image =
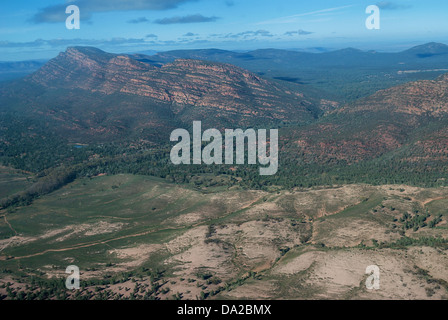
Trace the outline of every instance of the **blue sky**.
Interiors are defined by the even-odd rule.
[[[373,0],[268,0],[68,0],[2,0],[0,4],[0,61],[51,58],[68,46],[81,45],[92,45],[111,52],[135,52],[147,50],[163,51],[177,49],[216,48],[235,50],[248,50],[262,48],[304,49],[319,47],[334,49],[349,47],[387,51],[398,51],[416,45],[432,41],[448,43],[448,2],[444,0],[393,0],[389,1]],[[81,12],[81,29],[69,31],[65,26],[65,7],[70,4],[78,5]],[[368,16],[365,12],[367,5],[379,5],[381,12],[381,30],[366,30],[365,21]]]

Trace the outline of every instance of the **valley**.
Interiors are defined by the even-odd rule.
[[[0,231],[8,237],[0,241],[1,272],[0,293],[6,297],[30,294],[36,297],[43,294],[50,298],[68,294],[72,298],[96,298],[171,299],[175,298],[246,299],[446,299],[448,290],[446,240],[448,188],[422,188],[399,185],[370,186],[366,185],[352,185],[274,192],[243,190],[236,188],[207,188],[202,191],[190,186],[173,184],[152,177],[125,175],[105,176],[77,180],[50,194],[34,201],[32,205],[1,211]],[[56,285],[63,282],[65,267],[69,264],[79,265],[82,289],[74,295]],[[377,264],[382,272],[381,290],[371,292],[365,288],[365,267]],[[426,223],[410,228],[405,222],[424,215]],[[430,222],[438,217],[440,221],[430,227]],[[411,218],[402,219],[406,212]]]

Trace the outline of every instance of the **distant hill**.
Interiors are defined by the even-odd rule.
[[[23,77],[37,70],[45,64],[45,60],[32,60],[28,61],[22,61],[14,62],[16,61],[8,62],[4,62],[0,61],[0,81],[4,81],[16,79]]]
[[[438,163],[446,165],[448,154],[448,74],[446,74],[433,81],[417,81],[383,90],[333,111],[316,123],[299,130],[292,130],[291,140],[296,140],[295,153],[303,155],[302,161],[312,163],[340,163],[344,162],[351,164],[375,159],[394,160],[404,163],[411,163],[420,167],[424,162],[428,168]]]
[[[146,59],[156,65],[160,65],[171,62],[178,58],[189,59],[196,59],[227,63],[239,66],[266,77],[296,83],[311,85],[331,94],[326,96],[344,102],[349,102],[370,95],[377,91],[408,82],[420,80],[432,80],[446,72],[448,67],[448,46],[437,43],[428,43],[405,51],[394,53],[385,53],[374,51],[363,51],[352,48],[320,53],[315,53],[273,49],[263,49],[240,53],[215,49],[193,50],[180,50],[163,52],[150,56],[141,56],[136,59]]]
[[[448,45],[437,43],[426,43],[401,52],[389,53],[373,51],[364,51],[354,48],[347,48],[338,50],[315,53],[277,49],[260,49],[244,53],[215,49],[182,50],[178,50],[162,52],[150,56],[153,61],[160,63],[167,63],[179,58],[206,60],[231,63],[237,65],[244,64],[246,68],[251,67],[263,67],[253,62],[257,60],[263,60],[266,69],[267,69],[285,62],[285,69],[293,67],[308,68],[318,68],[328,66],[339,66],[344,65],[352,67],[362,66],[363,67],[397,67],[397,64],[402,67],[406,68],[408,64],[430,65],[442,62],[438,59],[421,59],[429,57],[424,55],[432,54],[432,56],[437,56],[448,54]]]
[[[403,54],[408,54],[417,56],[419,58],[427,58],[440,55],[447,55],[448,53],[448,45],[443,44],[439,43],[432,42],[426,44],[414,47],[403,52]]]

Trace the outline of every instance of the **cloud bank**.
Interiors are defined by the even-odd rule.
[[[185,3],[199,1],[197,0],[135,0],[131,1],[115,0],[74,0],[69,3],[49,6],[41,9],[30,20],[36,24],[41,23],[56,23],[65,21],[67,16],[65,10],[68,4],[77,5],[81,11],[81,20],[89,20],[93,13],[119,11],[137,11],[144,10],[161,11],[176,8]]]

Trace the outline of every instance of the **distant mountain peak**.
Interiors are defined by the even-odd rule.
[[[357,53],[361,53],[365,52],[361,50],[356,48],[351,47],[347,47],[349,48],[346,48],[338,50],[327,52],[330,53],[340,53],[347,54]]]
[[[418,54],[433,54],[431,55],[448,53],[448,45],[447,45],[440,43],[435,42],[431,42],[422,45],[416,46],[405,51],[405,52],[409,53]]]
[[[78,57],[86,57],[93,60],[102,60],[109,59],[115,56],[114,54],[108,53],[94,47],[80,46],[77,46],[73,47],[68,47],[65,52],[60,52],[59,57],[69,58]]]
[[[94,54],[106,54],[106,52],[105,52],[100,49],[94,47],[86,46],[74,46],[70,47],[67,47],[66,52],[67,53],[75,53]]]
[[[100,85],[104,83],[107,79],[121,70],[130,73],[144,72],[156,68],[148,64],[132,59],[126,55],[119,55],[105,52],[99,49],[92,47],[68,47],[65,52],[61,52],[58,56],[51,60],[36,72],[31,75],[26,79],[47,87],[63,87],[70,88],[77,87],[86,89],[97,90]]]

